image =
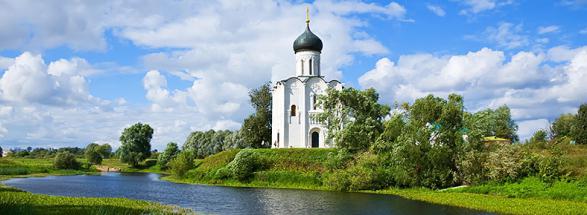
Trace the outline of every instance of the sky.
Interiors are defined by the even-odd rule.
[[[321,67],[324,78],[341,80],[347,86],[361,89],[374,88],[380,93],[380,102],[390,104],[413,101],[430,93],[444,97],[451,93],[464,95],[466,110],[472,112],[508,104],[519,127],[518,133],[523,140],[539,129],[543,129],[561,114],[576,112],[579,105],[587,102],[587,50],[587,0],[532,1],[528,0],[368,1],[235,1],[231,0],[211,1],[10,1],[0,0],[0,146],[4,148],[83,146],[93,142],[120,145],[118,139],[123,129],[137,122],[149,123],[154,129],[153,148],[162,149],[170,140],[182,144],[191,131],[214,129],[239,129],[244,118],[253,112],[248,102],[248,91],[270,81],[282,80],[295,74],[292,44],[296,37],[304,31],[306,7],[310,8],[311,30],[323,40]]]

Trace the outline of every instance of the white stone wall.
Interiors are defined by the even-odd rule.
[[[308,148],[312,147],[312,132],[316,131],[319,135],[319,148],[326,148],[333,147],[333,144],[325,144],[325,139],[327,132],[323,125],[319,124],[316,120],[312,120],[311,115],[318,113],[322,111],[318,105],[314,110],[314,96],[325,94],[327,88],[332,87],[339,90],[342,89],[342,84],[337,81],[326,82],[321,76],[297,76],[275,83],[273,90],[273,114],[272,147],[277,148]],[[296,112],[295,116],[291,116],[291,106],[296,105]]]

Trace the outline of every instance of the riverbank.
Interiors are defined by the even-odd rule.
[[[0,185],[0,214],[126,214],[130,215],[149,214],[191,214],[191,210],[146,201],[126,199],[124,198],[98,198],[72,197],[54,196],[25,192],[15,188]]]
[[[109,214],[189,214],[193,213],[188,209],[185,209],[174,206],[170,206],[152,202],[120,198],[95,198],[54,196],[39,194],[34,194],[0,184],[0,214]],[[96,170],[92,168],[81,170],[63,170],[55,169],[52,164],[52,159],[7,158],[0,158],[0,181],[16,178],[56,176],[76,175],[87,174],[85,175],[100,174]]]
[[[196,163],[196,168],[189,171],[184,178],[169,176],[162,177],[162,179],[177,183],[202,184],[220,186],[266,188],[316,190],[332,190],[323,184],[321,178],[329,176],[326,169],[328,153],[332,150],[284,149],[271,150],[267,149],[256,149],[255,152],[264,165],[260,170],[255,171],[249,180],[241,181],[219,177],[218,173],[230,163],[238,152],[238,150],[226,151],[208,157]],[[574,196],[587,195],[587,190],[581,183],[567,182],[560,182],[552,189],[561,192],[566,192],[559,187],[567,187],[576,190],[572,195],[538,195],[547,188],[538,186],[528,186],[525,181],[517,185],[483,185],[492,186],[496,189],[500,186],[518,186],[526,192],[524,196],[511,194],[513,189],[502,188],[511,192],[494,193],[490,192],[484,193],[472,193],[475,189],[456,189],[449,191],[438,191],[427,189],[402,189],[398,188],[374,191],[357,191],[360,192],[395,195],[410,199],[439,204],[505,214],[587,214],[587,199],[583,200],[572,197]]]

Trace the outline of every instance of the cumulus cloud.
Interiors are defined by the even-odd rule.
[[[511,108],[514,119],[520,122],[526,122],[524,131],[520,130],[520,136],[527,137],[525,132],[537,129],[537,125],[555,118],[562,113],[574,112],[579,105],[587,99],[587,89],[584,84],[587,78],[587,46],[574,49],[566,47],[555,47],[544,53],[540,52],[519,52],[508,58],[503,52],[485,48],[475,52],[471,52],[461,55],[438,56],[427,54],[401,55],[396,63],[387,58],[380,59],[374,68],[359,78],[359,82],[362,88],[373,87],[379,91],[384,102],[410,102],[419,97],[432,93],[443,97],[451,93],[458,93],[464,95],[466,104],[469,111],[475,111],[485,108],[493,108],[503,105],[507,105]]]
[[[446,13],[443,8],[437,5],[428,4],[427,6],[426,6],[428,10],[429,10],[436,15],[442,17],[446,15]]]
[[[99,103],[100,101],[89,94],[86,79],[86,71],[94,71],[86,61],[78,58],[74,58],[69,60],[61,59],[51,63],[47,66],[41,56],[25,52],[13,60],[13,64],[6,70],[0,79],[0,101],[24,103],[32,103],[58,105],[72,105],[82,103]]]

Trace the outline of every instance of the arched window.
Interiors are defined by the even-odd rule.
[[[310,59],[309,62],[309,74],[312,75],[313,69],[312,59]]]
[[[296,116],[296,107],[297,106],[293,105],[292,104],[290,112],[290,116]]]
[[[313,95],[312,99],[314,100],[312,102],[313,106],[313,110],[316,110],[317,106],[317,97],[316,99],[317,95]]]

